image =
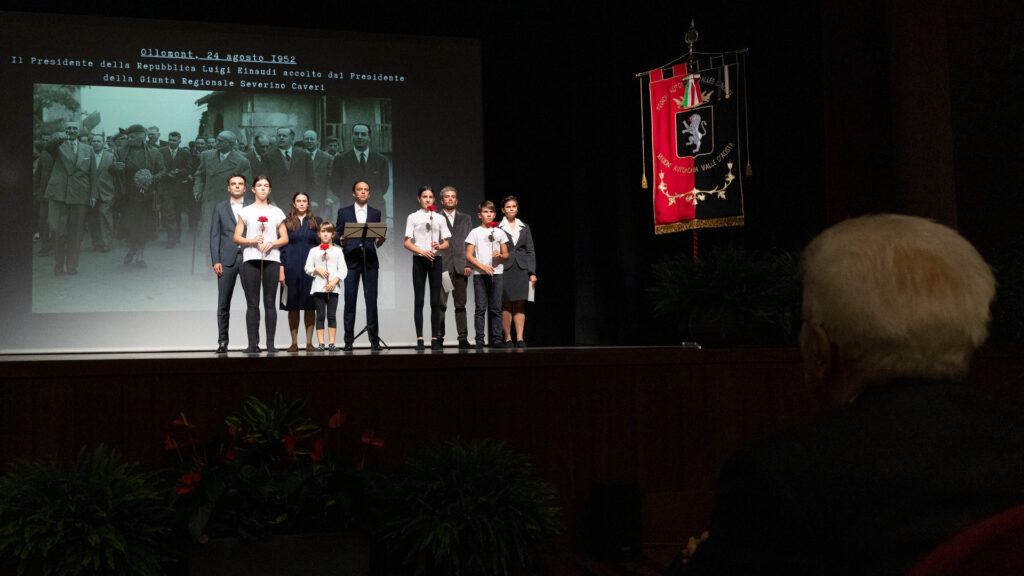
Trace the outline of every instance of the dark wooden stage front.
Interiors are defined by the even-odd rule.
[[[337,408],[348,414],[352,428],[384,437],[386,444],[367,461],[368,468],[399,470],[406,457],[433,441],[456,437],[496,439],[533,458],[541,474],[557,488],[569,538],[579,545],[595,485],[633,484],[640,491],[645,543],[679,543],[706,527],[712,501],[714,480],[725,458],[738,447],[822,410],[823,398],[803,384],[797,349],[684,350],[677,348],[556,348],[430,353],[407,350],[247,357],[236,352],[222,358],[210,353],[0,356],[0,462],[55,453],[72,454],[81,446],[105,443],[148,466],[168,464],[162,445],[167,424],[182,412],[205,433],[223,430],[222,419],[251,394],[267,399],[275,392],[307,400],[309,416],[323,424]],[[985,350],[976,361],[971,383],[1009,401],[1024,404],[1024,354],[1017,350]]]

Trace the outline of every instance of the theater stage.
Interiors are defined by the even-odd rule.
[[[307,412],[314,422],[324,423],[336,409],[347,413],[354,432],[371,431],[386,441],[382,449],[372,454],[366,466],[385,471],[399,470],[407,457],[432,442],[456,437],[497,439],[532,458],[542,476],[556,486],[568,537],[580,545],[585,526],[604,521],[594,519],[594,495],[624,485],[625,498],[601,513],[639,513],[644,543],[681,543],[707,526],[715,477],[726,457],[737,448],[820,411],[825,405],[820,392],[803,384],[799,352],[793,348],[770,348],[685,350],[678,347],[578,347],[434,352],[397,349],[376,353],[361,348],[350,354],[297,353],[250,357],[236,351],[220,357],[211,352],[0,356],[0,462],[55,453],[72,454],[82,445],[108,444],[146,466],[170,465],[162,445],[169,421],[184,413],[204,436],[223,431],[223,417],[236,410],[248,394],[267,399],[276,392],[307,400]],[[971,383],[999,397],[1024,405],[1024,354],[1018,349],[983,350],[976,360]]]

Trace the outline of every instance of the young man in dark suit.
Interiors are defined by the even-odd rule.
[[[364,181],[357,181],[352,185],[354,204],[339,209],[336,229],[348,268],[348,273],[345,279],[344,327],[345,351],[353,350],[356,303],[360,279],[362,276],[367,327],[372,350],[377,351],[381,349],[378,332],[377,293],[379,262],[376,249],[384,243],[385,238],[364,241],[358,238],[347,239],[342,236],[346,222],[356,222],[361,223],[381,221],[381,212],[367,204],[370,194],[370,185]]]
[[[222,354],[227,352],[229,340],[229,323],[231,299],[242,262],[242,254],[241,247],[234,243],[233,238],[236,226],[238,214],[244,206],[251,204],[253,200],[244,198],[246,181],[244,174],[236,173],[229,177],[227,186],[229,198],[219,202],[214,207],[210,232],[210,249],[213,272],[218,276],[218,304],[217,308],[218,330],[218,344],[217,353]]]
[[[456,209],[458,202],[456,189],[450,185],[441,189],[442,214],[451,234],[448,249],[441,251],[443,269],[441,273],[448,273],[451,282],[459,349],[470,349],[466,312],[467,284],[472,272],[466,261],[465,241],[473,225],[470,216]],[[449,293],[442,287],[441,296],[439,341],[443,343],[445,332],[444,317],[446,313]]]

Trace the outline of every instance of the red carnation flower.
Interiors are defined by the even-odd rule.
[[[431,212],[435,212],[437,210],[435,206],[433,205],[431,205],[427,207],[427,210]]]
[[[330,245],[331,244],[321,244],[320,247],[322,250],[326,250],[329,249]]]
[[[489,226],[492,228],[496,228],[500,225],[497,222],[493,221],[489,223]]]
[[[258,222],[268,222],[268,218],[265,216],[262,216],[258,217]]]

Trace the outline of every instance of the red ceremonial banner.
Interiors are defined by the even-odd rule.
[[[694,103],[689,84],[686,64],[678,64],[672,68],[672,77],[664,80],[662,69],[650,71],[650,89],[652,140],[652,152],[654,163],[654,213],[656,226],[695,219],[696,204],[674,199],[692,192],[695,188],[694,161],[693,157],[677,157],[677,133],[675,122],[676,114],[700,102],[699,89]]]

